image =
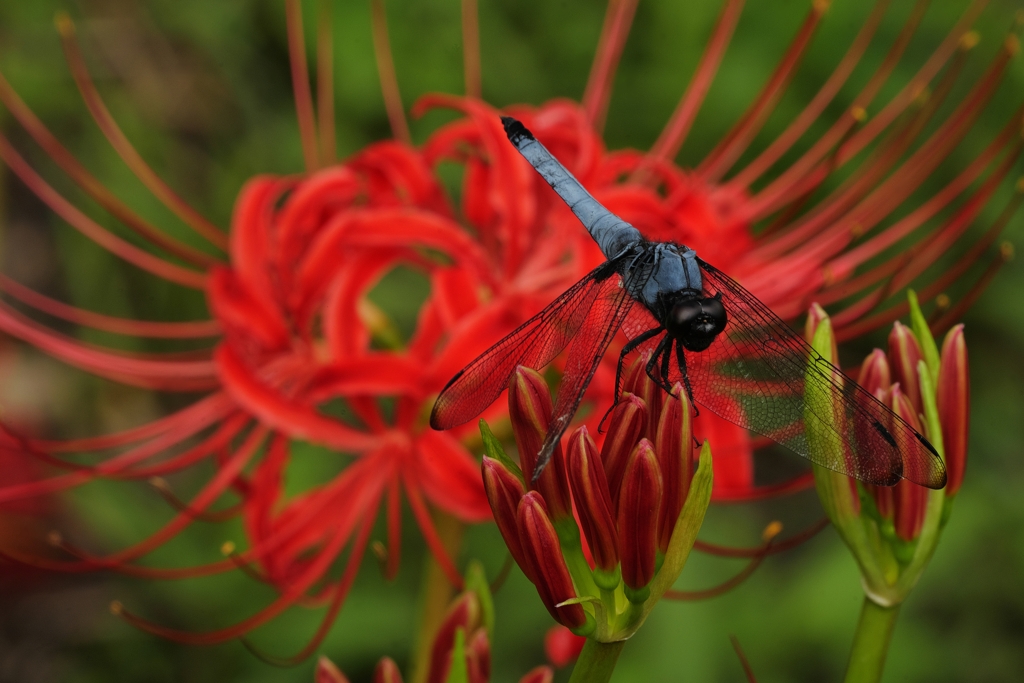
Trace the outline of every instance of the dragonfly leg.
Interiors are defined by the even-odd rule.
[[[672,388],[668,380],[669,372],[669,366],[671,354],[671,342],[670,340],[662,355],[661,374],[662,387],[670,394],[672,393]]]
[[[621,385],[621,378],[626,357],[630,353],[642,344],[663,331],[663,327],[659,326],[643,333],[631,340],[625,345],[620,353],[617,365],[615,385],[614,402],[613,406],[618,404]]]
[[[676,350],[677,360],[683,379],[684,386],[686,390],[692,407],[694,412],[694,418],[700,414],[693,396],[692,388],[688,374],[686,365],[685,352],[681,340],[676,340],[675,348]]]
[[[660,326],[644,332],[626,343],[620,353],[617,365],[613,398],[613,403],[602,418],[598,428],[599,432],[603,432],[605,423],[607,419],[619,402],[621,386],[621,379],[625,361],[629,353],[630,353],[642,344],[663,331],[663,327]]]
[[[645,367],[645,372],[655,383],[664,388],[664,381],[655,376],[655,372],[657,368],[657,364],[662,355],[666,350],[671,341],[670,337],[666,335],[655,349],[651,357],[648,361]]]

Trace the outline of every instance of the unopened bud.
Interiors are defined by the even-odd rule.
[[[636,446],[627,464],[621,487],[617,521],[623,582],[627,589],[627,595],[633,602],[643,602],[647,596],[647,586],[654,577],[660,513],[664,487],[657,457],[649,440],[643,439]]]
[[[485,456],[481,465],[484,487],[496,524],[513,558],[525,571],[525,567],[517,523],[517,513],[520,500],[525,493],[522,482],[498,461]]]
[[[378,663],[374,671],[373,679],[373,683],[402,683],[402,677],[398,666],[394,660],[389,657],[383,657]]]
[[[640,356],[635,363],[638,369],[633,376],[633,385],[626,385],[626,389],[642,399],[647,409],[647,418],[644,435],[653,442],[657,418],[660,413],[661,407],[665,394],[665,390],[660,384],[660,371],[658,367],[653,368],[654,378],[647,374],[646,365],[650,357],[649,352]]]
[[[692,410],[684,387],[677,383],[673,389],[673,393],[665,398],[655,434],[655,450],[664,485],[663,500],[660,515],[658,537],[658,549],[663,553],[667,549],[678,518],[686,499],[693,471],[692,444]]]
[[[554,672],[550,667],[542,665],[535,668],[526,674],[520,679],[519,683],[552,683],[554,679]]]
[[[645,429],[647,418],[647,410],[645,402],[634,394],[625,394],[610,416],[608,431],[601,452],[613,504],[613,509],[617,510],[620,488],[627,461],[635,445]]]
[[[468,683],[489,683],[491,675],[491,657],[489,640],[486,629],[479,628],[466,646],[466,661],[468,676]]]
[[[954,496],[960,488],[965,470],[970,409],[969,384],[969,371],[966,345],[962,325],[958,325],[948,332],[943,343],[937,387],[937,405],[942,431],[948,477],[946,489],[947,496]]]
[[[550,462],[534,486],[533,478],[538,456],[546,437],[553,410],[549,388],[542,376],[534,370],[520,365],[514,373],[510,384],[508,397],[510,418],[519,453],[523,472],[529,487],[541,493],[554,519],[560,519],[571,516],[571,505],[566,478],[564,459],[561,445],[556,445]]]
[[[895,382],[898,382],[913,407],[915,416],[922,411],[922,405],[918,372],[918,364],[923,358],[920,347],[911,330],[897,321],[894,325],[889,337],[889,355]]]
[[[575,431],[570,439],[567,460],[570,484],[581,526],[597,568],[608,574],[614,571],[619,561],[617,535],[612,503],[604,467],[595,445],[585,426]]]
[[[447,679],[452,663],[452,657],[457,631],[461,630],[467,639],[481,626],[481,606],[477,593],[468,591],[458,597],[450,606],[434,637],[431,653],[431,660],[427,680],[442,683]]]
[[[314,679],[315,683],[349,683],[348,679],[332,661],[325,656],[321,656],[318,661],[314,674]]]
[[[517,514],[519,532],[526,566],[524,570],[536,586],[539,596],[553,618],[574,631],[579,631],[587,626],[588,616],[580,604],[558,605],[577,597],[573,584],[561,552],[559,539],[549,516],[543,499],[539,493],[531,490],[521,499]]]
[[[906,541],[913,540],[918,536],[923,525],[927,506],[928,490],[903,478],[894,488],[893,494],[895,531],[898,537]],[[891,394],[891,407],[895,413],[917,431],[922,430],[916,414],[909,398],[902,392],[899,384],[893,386]]]
[[[880,393],[887,391],[892,383],[891,373],[886,355],[882,350],[876,348],[863,361],[857,383],[878,399]]]

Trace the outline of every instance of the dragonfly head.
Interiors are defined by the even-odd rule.
[[[674,338],[681,340],[684,348],[690,351],[702,351],[708,348],[717,336],[726,327],[727,315],[719,293],[712,297],[696,297],[681,299],[672,306],[665,324],[668,333]]]

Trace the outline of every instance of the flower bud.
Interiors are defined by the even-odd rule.
[[[897,321],[894,325],[888,341],[890,359],[894,376],[893,381],[900,384],[913,409],[915,416],[923,411],[920,390],[920,382],[918,376],[918,362],[923,358],[921,350],[917,340],[910,329]]]
[[[427,679],[428,683],[444,683],[452,666],[452,655],[456,640],[456,632],[461,630],[467,640],[481,627],[481,604],[476,592],[468,591],[459,596],[450,606],[434,637],[429,670]]]
[[[954,496],[960,488],[965,470],[970,407],[969,390],[969,372],[966,347],[962,325],[958,325],[948,332],[943,343],[937,387],[937,407],[942,430],[945,460],[948,475],[946,496]]]
[[[349,683],[349,680],[331,660],[324,656],[320,656],[314,674],[314,679],[315,683]]]
[[[550,667],[541,665],[535,668],[526,674],[521,678],[519,683],[552,683],[554,679],[554,672]]]
[[[564,459],[561,444],[556,445],[551,460],[534,485],[533,478],[538,456],[545,439],[553,410],[550,391],[543,377],[535,370],[520,365],[514,373],[509,389],[509,413],[515,438],[519,451],[521,465],[528,487],[541,493],[554,519],[560,519],[572,516],[571,505],[566,479]]]
[[[905,541],[913,540],[919,535],[925,518],[928,496],[928,489],[903,479],[893,488],[894,522],[897,536]],[[894,412],[916,430],[921,431],[919,421],[910,400],[902,391],[900,384],[895,384],[891,390],[891,406]]]
[[[576,430],[570,438],[567,460],[570,484],[581,526],[597,568],[607,573],[613,573],[619,561],[615,520],[610,495],[602,461],[596,447],[585,426]]]
[[[820,324],[824,321],[829,320],[828,313],[816,302],[811,304],[808,310],[807,318],[805,322],[805,338],[810,342],[813,338]],[[830,343],[831,357],[833,364],[838,357],[838,352],[836,339],[832,335]]]
[[[402,677],[398,666],[394,660],[389,657],[383,657],[378,663],[374,671],[373,679],[373,683],[402,683]]]
[[[513,558],[525,571],[526,565],[523,560],[523,554],[517,524],[517,512],[520,500],[525,492],[522,482],[498,461],[485,455],[481,465],[484,487],[496,524]]]
[[[863,361],[858,379],[858,384],[876,397],[888,390],[892,383],[890,368],[885,353],[881,350],[876,348]]]
[[[663,553],[667,548],[688,492],[693,469],[692,446],[692,411],[688,397],[682,385],[678,383],[673,388],[673,393],[664,400],[655,435],[655,450],[664,486],[663,498],[658,529],[658,549]]]
[[[485,629],[479,627],[466,646],[466,660],[469,683],[488,683],[491,675],[491,656],[488,635]]]
[[[547,511],[544,500],[538,492],[532,491],[524,495],[519,504],[517,518],[525,565],[524,570],[536,586],[539,596],[551,615],[560,623],[575,631],[579,631],[587,626],[588,616],[579,603],[556,607],[561,603],[577,596],[562,554],[559,539]]]
[[[622,575],[629,599],[634,602],[643,602],[647,596],[646,587],[654,577],[660,513],[664,488],[657,457],[649,440],[641,439],[632,453],[626,467],[621,486],[617,519]]]
[[[645,428],[647,411],[645,402],[634,394],[624,394],[618,405],[614,409],[609,421],[608,432],[602,448],[601,454],[613,504],[613,510],[617,510],[619,495],[622,479],[629,456]]]
[[[646,365],[651,355],[646,353],[640,356],[635,363],[640,368],[633,377],[632,385],[626,385],[626,390],[631,392],[643,400],[647,408],[645,429],[644,434],[648,440],[653,442],[657,419],[660,414],[662,404],[665,394],[664,388],[650,376],[646,373]],[[660,378],[660,370],[655,367],[653,374],[655,378]]]
[[[555,667],[562,668],[575,661],[585,645],[586,639],[573,633],[560,624],[550,628],[546,634],[544,640],[545,652],[549,662]]]

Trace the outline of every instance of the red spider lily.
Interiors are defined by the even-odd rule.
[[[100,558],[65,544],[74,561],[18,559],[67,571],[108,568],[136,575],[171,578],[256,566],[259,575],[282,591],[277,601],[242,623],[205,634],[180,633],[131,618],[142,626],[187,642],[213,642],[239,636],[310,595],[331,604],[318,639],[341,607],[379,513],[387,519],[389,575],[398,568],[401,498],[407,499],[426,540],[454,583],[460,579],[430,520],[429,504],[470,522],[490,516],[473,458],[459,439],[473,428],[444,435],[426,430],[423,416],[441,385],[471,358],[511,330],[593,266],[601,255],[570,213],[507,142],[495,110],[479,100],[475,10],[465,12],[467,97],[440,95],[423,98],[412,111],[451,107],[465,116],[435,131],[421,147],[412,147],[389,54],[383,2],[373,2],[375,44],[394,141],[373,144],[339,165],[334,160],[330,30],[324,22],[318,30],[317,107],[310,91],[298,0],[286,2],[297,115],[308,172],[300,177],[256,177],[241,190],[228,237],[169,188],[131,146],[91,84],[68,21],[59,22],[72,72],[94,121],[140,180],[212,248],[200,251],[164,235],[105,189],[51,134],[0,75],[0,103],[71,179],[151,248],[139,248],[92,221],[51,187],[1,134],[0,157],[25,185],[73,227],[134,266],[166,280],[206,292],[213,319],[181,324],[111,318],[54,301],[3,276],[0,289],[24,308],[0,302],[0,329],[83,370],[114,381],[164,391],[209,391],[209,395],[181,411],[117,434],[65,441],[11,438],[10,444],[64,471],[47,478],[3,488],[0,500],[24,499],[84,484],[96,478],[151,479],[213,461],[218,471],[166,526],[131,547]],[[912,79],[888,103],[876,103],[924,12],[914,9],[883,61],[840,117],[791,164],[781,162],[829,107],[873,40],[887,5],[879,2],[829,79],[781,135],[742,169],[733,170],[785,91],[824,13],[824,3],[815,3],[778,67],[750,108],[704,161],[685,171],[673,162],[696,116],[740,13],[742,1],[726,0],[706,51],[678,107],[650,152],[607,151],[600,135],[615,71],[636,2],[611,2],[583,104],[557,100],[538,108],[510,107],[604,204],[653,238],[682,241],[737,278],[780,314],[795,319],[812,300],[842,305],[831,318],[841,340],[878,328],[906,311],[889,297],[920,276],[964,235],[1009,172],[1021,150],[1017,115],[940,193],[911,208],[909,198],[955,148],[991,97],[1017,44],[1013,38],[944,120],[937,115],[976,39],[968,30],[980,8],[973,4]],[[238,495],[250,546],[229,558],[203,567],[155,569],[135,563],[200,518],[218,517],[217,504]],[[811,485],[810,474],[772,486],[754,486],[750,436],[705,412],[693,423],[694,432],[715,446],[715,498],[728,502],[784,493]],[[431,286],[409,343],[396,343],[385,314],[368,303],[367,292],[397,266],[424,273]],[[218,340],[206,350],[187,354],[131,354],[86,344],[43,325],[22,309],[108,332],[150,338]],[[307,440],[355,457],[334,480],[288,498],[280,485],[294,440]],[[930,301],[984,255],[1016,207],[1016,198],[980,240],[973,242],[953,268],[917,286]],[[463,165],[462,205],[453,207],[434,171],[443,160]],[[591,386],[593,404],[611,396],[614,368],[608,363]],[[989,281],[992,268],[935,326],[946,327]],[[98,465],[70,464],[64,454],[108,453]],[[347,567],[339,580],[326,581],[327,572],[347,548]],[[837,170],[845,179],[828,193],[819,193]],[[501,416],[504,402],[498,400],[487,417]],[[207,252],[226,250],[226,261]]]

